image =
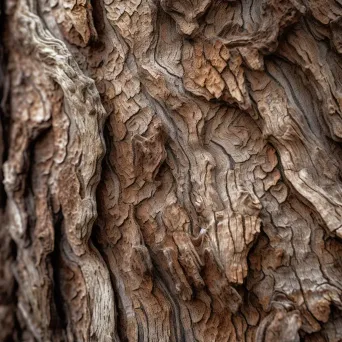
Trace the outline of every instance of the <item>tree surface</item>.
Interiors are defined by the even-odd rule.
[[[4,0],[1,7],[0,90],[1,103],[0,150],[0,341],[81,342],[193,342],[305,342],[342,341],[342,42],[342,4],[339,0]]]

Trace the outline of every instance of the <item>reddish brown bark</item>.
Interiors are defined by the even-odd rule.
[[[342,107],[341,4],[336,0],[220,0],[6,0],[2,9],[1,84],[0,177],[4,185],[0,190],[0,341],[268,341],[342,341],[341,292],[342,185],[341,170]]]

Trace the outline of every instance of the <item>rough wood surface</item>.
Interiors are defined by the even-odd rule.
[[[304,342],[342,341],[342,55],[342,2],[337,0],[5,0],[1,9],[0,78],[0,161],[3,184],[0,188],[0,341],[155,342],[177,341],[226,342]]]

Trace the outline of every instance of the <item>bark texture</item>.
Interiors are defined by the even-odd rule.
[[[0,341],[184,342],[273,342],[335,342],[342,341],[342,55],[342,2],[337,0],[5,0],[1,9],[0,156],[2,186],[0,192]]]

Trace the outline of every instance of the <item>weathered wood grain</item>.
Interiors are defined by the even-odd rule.
[[[0,152],[4,187],[0,189],[0,326],[0,341],[149,341],[310,342],[342,340],[342,176],[342,56],[342,4],[335,0],[6,0],[2,7]]]

